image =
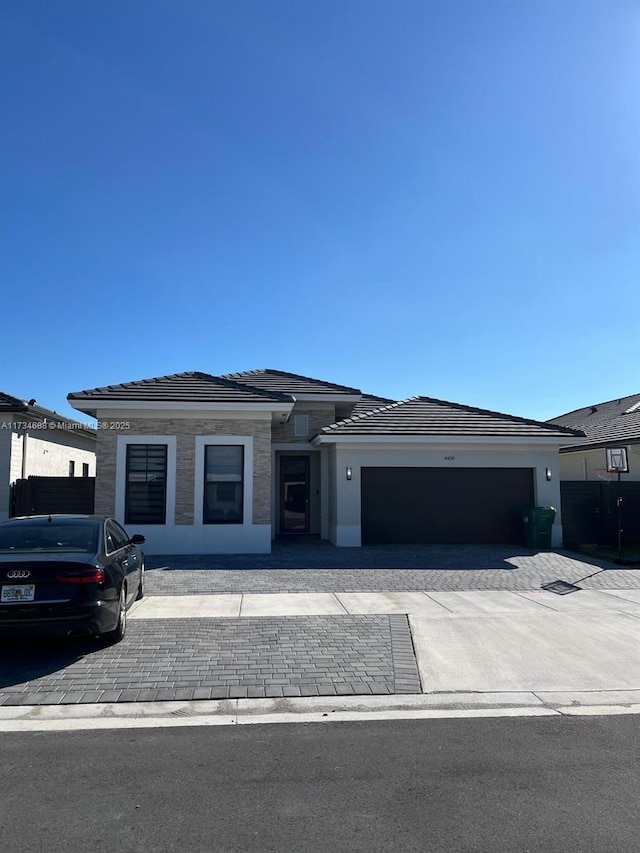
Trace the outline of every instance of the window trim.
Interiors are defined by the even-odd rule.
[[[167,448],[167,460],[165,518],[164,524],[136,525],[141,528],[161,528],[175,524],[176,480],[176,449],[177,439],[175,435],[118,435],[116,453],[116,482],[115,519],[124,518],[125,508],[127,446],[131,444],[164,444]]]
[[[210,436],[195,436],[194,526],[210,528],[215,527],[232,527],[239,528],[253,524],[253,436],[210,435]],[[243,496],[242,521],[228,523],[204,522],[204,477],[205,449],[206,445],[243,445]]]

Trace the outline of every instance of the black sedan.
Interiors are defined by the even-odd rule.
[[[114,519],[91,516],[52,515],[15,518],[0,524],[0,637],[47,635],[52,636],[99,636],[110,642],[119,642],[125,635],[128,610],[135,600],[142,598],[144,590],[144,555],[138,546],[145,541],[142,535],[129,536]]]

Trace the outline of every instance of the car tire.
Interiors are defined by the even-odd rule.
[[[144,562],[141,567],[139,588],[136,597],[135,601],[141,600],[144,596],[144,589],[145,571]]]
[[[126,587],[123,583],[120,593],[118,607],[118,620],[115,630],[104,633],[101,637],[109,644],[119,643],[125,636],[127,624],[126,597]]]

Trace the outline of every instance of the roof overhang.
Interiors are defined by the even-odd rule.
[[[97,398],[80,399],[68,398],[68,403],[75,409],[93,417],[97,416],[98,411],[104,412],[109,411],[117,412],[132,411],[144,416],[145,412],[159,411],[164,412],[188,412],[212,414],[216,412],[249,414],[253,412],[257,414],[271,414],[274,423],[285,423],[294,405],[294,401],[285,401],[271,400],[263,402],[213,402],[129,400],[118,400]]]
[[[561,446],[560,453],[567,453],[585,451],[640,444],[640,437],[626,438],[603,440],[596,442],[591,442],[587,441],[583,443],[566,446]]]
[[[28,406],[24,409],[11,414],[13,422],[37,425],[24,430],[34,436],[40,431],[45,432],[58,431],[80,435],[95,441],[97,430],[93,427],[64,417],[52,412],[40,410]]]
[[[337,434],[333,435],[321,434],[311,439],[310,443],[315,447],[327,445],[410,445],[420,444],[425,445],[443,444],[454,445],[474,444],[493,445],[509,445],[559,446],[567,441],[566,436],[502,436],[468,435],[353,435]]]

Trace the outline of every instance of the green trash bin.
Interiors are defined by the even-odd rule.
[[[554,507],[526,507],[521,510],[524,524],[524,543],[526,547],[533,549],[547,549],[551,548],[551,540],[552,528],[555,518],[556,512]]]

